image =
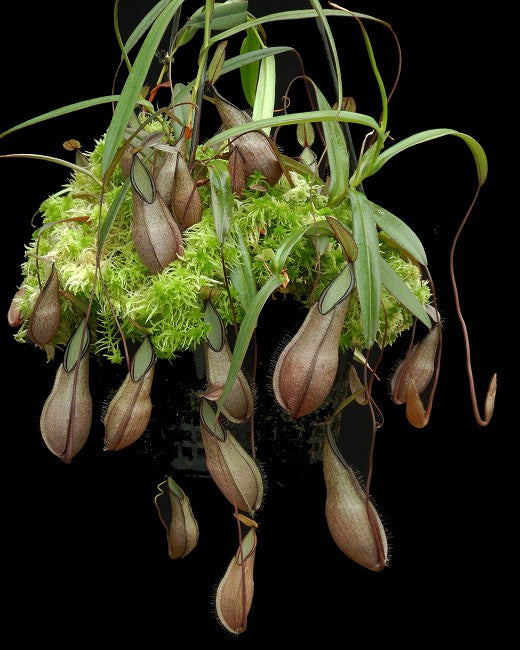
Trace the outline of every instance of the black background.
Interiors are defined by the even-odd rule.
[[[357,2],[348,8],[382,17],[391,22],[400,39],[405,61],[400,85],[391,104],[389,127],[397,140],[423,129],[446,126],[467,132],[479,140],[489,156],[490,175],[458,249],[457,272],[473,346],[477,392],[481,399],[492,370],[502,373],[495,420],[486,430],[473,423],[466,381],[462,341],[453,306],[448,274],[449,243],[473,195],[476,179],[471,155],[458,139],[446,138],[406,152],[365,185],[370,197],[409,222],[425,243],[445,323],[445,351],[436,405],[428,428],[416,431],[406,423],[402,410],[388,402],[385,384],[377,388],[387,423],[378,435],[372,491],[391,535],[392,563],[379,575],[355,566],[337,550],[328,534],[322,508],[325,495],[319,468],[302,477],[270,476],[267,503],[261,515],[255,597],[247,631],[238,642],[320,639],[324,641],[401,642],[423,647],[424,640],[459,641],[487,634],[501,635],[505,621],[501,584],[507,583],[515,546],[504,505],[505,464],[511,432],[506,413],[505,358],[510,357],[511,317],[503,290],[516,289],[509,271],[506,229],[515,218],[514,181],[507,176],[515,110],[511,96],[503,18],[471,10],[471,4]],[[212,594],[236,546],[235,528],[225,501],[208,480],[188,481],[184,485],[199,516],[201,544],[185,561],[169,561],[164,533],[151,500],[163,473],[150,456],[132,448],[116,454],[101,453],[102,424],[96,419],[88,445],[68,467],[48,453],[38,432],[39,412],[51,386],[56,367],[34,348],[15,344],[4,324],[3,531],[4,591],[8,604],[7,624],[22,642],[35,634],[43,641],[65,641],[74,648],[78,639],[126,640],[146,636],[145,647],[156,648],[165,643],[231,640],[212,615]],[[119,57],[111,26],[112,5],[104,0],[79,5],[59,1],[29,9],[17,3],[4,10],[1,45],[2,92],[1,129],[62,105],[108,93]],[[57,190],[67,177],[64,169],[37,161],[1,160],[4,310],[19,282],[24,243],[31,236],[30,220],[44,197]],[[8,136],[0,145],[0,153],[30,151],[63,157],[62,142],[73,136],[90,149],[110,120],[110,108],[105,106],[55,120]],[[359,111],[379,116],[378,95],[357,27],[349,21],[339,21],[335,28],[345,68],[345,93],[355,96]],[[317,31],[310,23],[299,22],[296,27],[281,23],[268,27],[269,44],[293,44],[303,55],[308,72],[333,97]],[[392,40],[381,26],[368,25],[385,80],[391,80],[396,64]],[[251,10],[259,13],[306,3],[250,2]],[[139,18],[153,2],[122,2],[122,12]],[[403,351],[404,341],[397,351],[390,350],[382,371],[388,370]],[[194,60],[178,72],[181,82],[193,77]]]

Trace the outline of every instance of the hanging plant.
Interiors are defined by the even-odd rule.
[[[455,136],[467,145],[475,163],[476,194],[453,242],[450,269],[465,342],[470,390],[476,422],[484,426],[492,420],[497,376],[492,376],[481,412],[473,385],[467,328],[460,310],[453,263],[456,244],[487,175],[487,155],[472,136],[449,128],[435,128],[394,141],[390,129],[389,101],[398,83],[387,93],[368,34],[373,21],[395,34],[389,24],[376,18],[312,0],[308,8],[277,12],[258,18],[249,13],[247,1],[207,2],[186,16],[183,0],[162,0],[139,22],[125,44],[119,34],[116,3],[116,34],[127,73],[121,92],[63,107],[9,128],[0,137],[49,119],[112,102],[115,112],[89,153],[74,139],[64,144],[75,161],[36,154],[5,154],[1,158],[30,157],[62,164],[72,171],[66,187],[41,203],[41,223],[26,248],[23,275],[7,316],[17,341],[41,347],[50,360],[66,347],[53,387],[41,414],[41,436],[51,452],[69,464],[87,441],[93,418],[89,388],[89,358],[96,357],[106,364],[126,364],[128,373],[121,386],[105,388],[112,396],[104,415],[105,449],[115,451],[133,445],[145,432],[152,414],[154,368],[187,351],[204,353],[206,384],[195,405],[209,474],[231,507],[237,523],[238,547],[217,589],[216,612],[225,628],[236,635],[244,631],[253,601],[255,556],[262,554],[261,503],[266,499],[255,434],[256,363],[246,361],[249,350],[257,359],[256,330],[265,305],[290,299],[307,310],[306,317],[280,348],[272,376],[273,409],[285,414],[287,428],[300,421],[322,442],[327,523],[335,543],[351,560],[372,571],[382,571],[389,560],[386,533],[370,494],[375,436],[380,421],[372,387],[383,352],[403,334],[411,331],[410,348],[390,379],[392,401],[405,407],[405,416],[413,427],[426,427],[432,411],[441,362],[442,324],[425,248],[413,230],[399,217],[372,201],[362,185],[402,151],[444,136]],[[375,117],[358,112],[353,99],[344,96],[342,69],[334,34],[344,20],[353,21],[361,33],[381,101],[381,113]],[[197,544],[204,505],[192,503],[174,478],[161,476],[155,504],[167,532],[167,550],[172,559],[187,557]],[[305,72],[305,61],[289,46],[267,46],[269,24],[280,20],[292,25],[304,20],[317,22],[331,67],[336,94],[329,97]],[[367,476],[361,478],[343,451],[340,421],[355,406],[362,408],[371,427]],[[297,56],[300,73],[281,98],[276,96],[277,56],[288,51]],[[161,72],[150,90],[145,84],[165,33],[171,36]],[[295,81],[304,86],[308,100],[307,110],[292,113],[288,99]],[[222,78],[233,75],[243,91],[237,106],[221,90]],[[181,60],[199,46],[195,79],[183,79]],[[301,153],[290,158],[277,143],[290,132]],[[221,128],[206,136],[205,120],[222,122]],[[364,133],[356,145],[349,125]],[[233,42],[241,53],[228,57],[228,45]],[[230,555],[237,545],[229,540]],[[416,343],[418,328],[425,332]]]

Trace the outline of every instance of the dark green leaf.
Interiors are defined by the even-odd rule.
[[[210,329],[207,336],[207,343],[214,351],[218,352],[222,350],[225,340],[225,331],[223,321],[211,300],[207,300],[205,308],[205,323],[209,325]]]
[[[152,366],[155,360],[155,353],[149,338],[146,337],[135,354],[132,361],[130,374],[133,382],[138,382],[148,371]]]
[[[374,217],[377,224],[388,236],[420,263],[427,266],[427,258],[422,244],[417,236],[409,226],[396,216],[376,204],[372,203]]]
[[[65,372],[72,372],[78,362],[87,352],[89,348],[91,339],[90,331],[86,319],[83,319],[69,340],[67,344],[64,356],[63,364]]]
[[[243,23],[247,21],[247,1],[240,0],[236,2],[215,3],[214,6],[211,24],[212,30],[216,31],[227,30]],[[205,7],[200,7],[188,20],[186,24],[179,30],[175,43],[176,48],[177,47],[187,44],[195,35],[198,30],[204,26],[204,21]]]
[[[224,242],[231,226],[231,220],[234,208],[234,199],[231,187],[231,181],[229,171],[227,165],[223,160],[215,159],[208,163],[210,187],[211,199],[211,207],[217,236],[221,246]]]
[[[277,274],[271,276],[256,294],[245,314],[236,341],[231,361],[229,372],[223,392],[218,402],[220,408],[225,402],[241,367],[254,331],[256,327],[259,315],[264,305],[270,296],[285,280],[284,276]]]
[[[148,33],[134,62],[133,66],[122,91],[107,132],[102,159],[102,175],[106,173],[119,147],[132,112],[135,106],[149,69],[162,38],[175,12],[184,0],[171,0],[165,8],[155,20]]]
[[[274,56],[281,53],[288,52],[294,52],[294,48],[283,46],[275,46],[255,50],[241,54],[226,60],[222,70],[222,75],[237,69],[241,70],[248,65],[259,61],[269,56]],[[254,102],[254,98],[250,105],[252,106]]]
[[[0,134],[0,138],[1,138],[11,133],[26,127],[70,113],[103,104],[117,101],[120,96],[118,95],[110,95],[83,101],[62,107],[25,121],[7,130]]]
[[[356,284],[360,303],[364,337],[366,346],[370,348],[375,339],[379,326],[380,298],[381,291],[379,242],[371,203],[364,194],[352,189],[349,194],[352,206],[353,234],[358,250],[358,256],[354,265]]]
[[[211,23],[211,30],[220,31],[234,27],[243,23],[247,20],[248,0],[233,0],[222,3],[215,3]],[[203,27],[204,21],[205,8],[203,7],[196,11],[190,19],[190,25],[198,27]]]
[[[240,68],[241,83],[244,95],[250,106],[253,107],[255,102],[256,92],[259,74],[259,59],[253,59],[252,61],[244,62]],[[263,44],[256,30],[257,29],[249,29],[242,43],[240,52],[242,57],[248,54],[250,55],[261,50]]]
[[[431,321],[424,307],[412,292],[408,286],[384,259],[380,256],[380,261],[381,279],[382,283],[391,294],[405,307],[415,316],[428,327],[431,327]]]
[[[131,183],[130,178],[127,178],[112,202],[105,218],[101,225],[98,246],[98,250],[101,250],[104,243],[112,226],[128,190],[129,190]]]
[[[231,281],[238,294],[240,302],[244,310],[247,310],[256,293],[256,284],[252,268],[250,255],[241,232],[237,231],[234,234],[240,254],[240,259],[231,271]]]
[[[130,174],[131,183],[133,187],[145,202],[151,204],[154,202],[156,193],[155,188],[155,184],[152,177],[145,164],[141,160],[138,154],[135,154],[132,159]]]
[[[124,45],[127,55],[133,48],[159,15],[163,9],[167,6],[170,0],[160,0],[144,17],[133,31],[127,40]]]
[[[350,263],[345,265],[338,275],[332,280],[322,293],[318,305],[318,309],[321,314],[324,315],[331,311],[334,307],[345,299],[351,292],[355,284],[354,277],[352,270],[352,266]]]

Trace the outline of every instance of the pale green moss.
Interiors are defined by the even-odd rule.
[[[121,339],[112,311],[116,314],[125,335],[130,341],[142,339],[144,329],[148,332],[158,357],[171,359],[180,351],[195,348],[206,336],[200,289],[206,286],[224,289],[224,280],[219,243],[215,233],[207,188],[202,187],[201,192],[204,208],[202,220],[184,233],[185,253],[160,274],[151,275],[138,259],[131,236],[132,193],[127,194],[104,245],[100,265],[102,281],[97,283],[93,306],[93,316],[97,324],[95,351],[116,364],[122,361]],[[84,174],[75,174],[68,186],[42,203],[43,224],[76,217],[89,217],[87,222],[64,222],[44,229],[39,242],[40,271],[44,280],[53,261],[56,265],[62,290],[71,294],[84,304],[88,304],[96,270],[96,242],[99,220],[103,220],[123,181],[119,169],[114,174],[101,207],[99,201],[100,187]],[[249,189],[235,202],[232,229],[223,251],[229,272],[240,258],[232,233],[240,231],[248,247],[257,288],[264,283],[270,273],[264,261],[295,228],[332,214],[350,226],[351,218],[347,202],[331,210],[317,187],[311,188],[305,178],[293,174],[295,187],[291,188],[285,178],[266,192]],[[316,282],[318,269],[313,237],[303,237],[293,249],[286,263],[289,284],[287,289],[305,304],[310,305],[341,268],[343,261],[339,246],[332,241],[320,259],[320,276]],[[381,243],[381,254],[411,288],[422,303],[428,303],[430,293],[416,266],[405,260],[386,241]],[[387,327],[386,339],[389,344],[412,323],[411,314],[383,289],[382,298],[381,332]],[[27,248],[27,259],[23,266],[25,294],[21,301],[21,309],[26,316],[30,313],[39,291],[36,269],[36,238]],[[341,339],[341,348],[363,347],[359,303],[353,298]],[[62,299],[62,324],[54,342],[59,345],[66,342],[80,318],[79,310],[65,293]],[[222,290],[216,306],[227,324],[232,323],[232,313],[227,293]],[[91,171],[99,177],[103,141],[99,141],[90,157]],[[239,322],[243,317],[243,312],[231,287]],[[22,326],[16,336],[18,340],[26,340],[26,327]],[[199,161],[212,154],[199,147]],[[150,130],[159,130],[161,125],[153,125]]]

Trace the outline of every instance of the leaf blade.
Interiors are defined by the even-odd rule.
[[[107,132],[102,158],[101,171],[105,175],[118,149],[125,130],[156,51],[171,19],[184,0],[171,0],[168,4],[154,21],[136,58],[122,91]]]
[[[461,138],[468,146],[473,155],[477,171],[479,185],[483,185],[487,177],[488,167],[486,154],[478,141],[466,134],[452,129],[440,128],[425,131],[415,134],[395,144],[381,153],[373,168],[372,173],[373,174],[380,170],[382,166],[388,162],[392,157],[413,146],[445,136],[452,135]]]
[[[125,52],[129,53],[152,24],[166,6],[170,0],[160,0],[143,18],[134,29],[124,44]]]
[[[273,260],[273,267],[279,274],[285,265],[287,258],[294,247],[299,241],[310,229],[314,229],[314,224],[307,224],[295,229],[280,245],[276,251]]]
[[[270,14],[261,17],[236,26],[225,31],[211,38],[209,44],[210,46],[219,40],[231,37],[241,31],[267,23],[288,20],[296,20],[312,18],[316,19],[316,12],[313,8],[308,10],[292,10]],[[345,13],[345,11],[326,9],[324,11],[325,16],[348,18],[356,17],[373,21],[378,23],[385,24],[382,20],[367,14],[356,12]]]
[[[343,132],[338,123],[330,124],[323,122],[323,128],[324,134],[327,145],[327,154],[329,163],[330,175],[330,182],[328,204],[330,206],[334,206],[341,202],[347,195],[349,190],[349,157],[347,145]],[[326,99],[315,83],[314,88],[316,95],[318,106],[322,110],[332,110]]]
[[[390,293],[407,309],[422,322],[428,327],[431,327],[431,321],[422,304],[413,293],[408,286],[389,264],[380,255],[380,260],[381,282]]]
[[[275,103],[276,77],[276,65],[274,55],[261,60],[252,117],[255,120],[273,117]],[[270,132],[270,127],[265,127],[264,131],[268,136]]]
[[[370,348],[375,339],[379,326],[380,300],[381,290],[379,241],[375,222],[372,211],[371,204],[364,194],[352,189],[349,193],[352,207],[353,234],[358,250],[358,255],[354,264],[356,282],[361,310],[364,337],[366,346]]]
[[[259,130],[266,127],[292,125],[307,121],[318,122],[327,122],[336,121],[360,124],[374,130],[379,133],[379,126],[373,118],[365,114],[343,111],[324,110],[303,112],[285,115],[278,115],[270,118],[252,121],[224,130],[216,134],[204,143],[209,147],[213,147],[217,144],[228,139],[236,137],[248,131]]]
[[[223,406],[232,387],[245,356],[261,310],[270,296],[286,279],[281,275],[277,274],[271,276],[255,295],[247,310],[243,320],[235,343],[228,376],[221,396],[218,402],[219,409]]]
[[[253,272],[250,255],[243,236],[240,231],[235,231],[234,236],[238,245],[241,261],[236,264],[231,271],[231,281],[238,294],[241,305],[246,312],[256,293],[256,284]]]
[[[267,57],[287,52],[294,52],[294,48],[286,46],[273,46],[242,53],[227,60],[226,60],[223,66],[221,74],[222,75],[237,69],[241,70],[246,66],[251,63],[257,62]]]
[[[11,133],[26,127],[76,111],[81,110],[106,103],[110,103],[118,100],[120,96],[118,95],[108,95],[79,102],[61,107],[30,119],[16,125],[1,133],[0,134],[0,138],[1,138]]]
[[[244,63],[240,68],[240,73],[242,89],[245,97],[251,107],[254,108],[258,79],[259,75],[260,65],[257,59],[252,60]],[[263,44],[255,28],[249,30],[241,45],[240,56],[250,55],[255,52],[260,52]]]
[[[98,250],[101,250],[108,235],[128,190],[129,190],[131,183],[131,179],[127,178],[111,204],[103,223],[101,224],[98,245]]]
[[[231,187],[231,180],[229,170],[227,164],[222,160],[217,159],[208,163],[211,200],[211,205],[216,233],[222,247],[227,236],[231,226],[231,220],[234,208],[234,199]]]
[[[372,202],[374,218],[378,226],[393,240],[407,252],[425,266],[429,265],[428,264],[426,253],[420,240],[411,228],[403,221],[382,207]]]

